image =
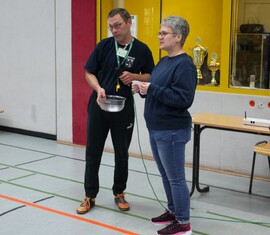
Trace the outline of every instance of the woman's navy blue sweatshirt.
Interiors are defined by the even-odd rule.
[[[174,130],[191,128],[192,123],[190,114],[188,110],[192,104],[194,99],[197,82],[197,75],[196,68],[190,57],[185,53],[172,57],[165,56],[167,57],[162,58],[151,73],[150,82],[145,102],[144,115],[147,127],[150,130]]]

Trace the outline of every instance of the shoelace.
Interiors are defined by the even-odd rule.
[[[125,199],[124,194],[121,194],[116,196],[120,201],[122,203],[126,203]]]
[[[168,211],[161,215],[161,219],[162,218],[168,217],[166,216],[170,214],[170,212]]]
[[[180,225],[178,222],[179,221],[172,221],[168,227],[167,229],[170,230],[174,229]]]
[[[179,222],[175,220],[174,222],[173,220],[167,228],[169,230],[175,229],[176,228],[180,226],[180,228],[181,226],[183,230],[187,225],[183,225],[179,224]]]
[[[83,204],[82,202],[81,206],[88,206],[90,203],[90,199],[86,199],[85,197]]]

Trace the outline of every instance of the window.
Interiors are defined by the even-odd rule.
[[[270,24],[268,17],[270,10],[270,0],[234,0],[233,5],[233,19],[232,23],[233,28],[232,35],[232,57],[230,87],[238,87],[250,89],[270,89]]]

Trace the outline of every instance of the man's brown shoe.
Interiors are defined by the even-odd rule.
[[[117,194],[115,197],[115,202],[117,205],[119,209],[119,210],[124,211],[128,211],[130,209],[130,205],[129,204],[125,199],[124,193],[120,194]]]
[[[85,197],[83,202],[81,204],[76,210],[77,213],[80,214],[84,214],[86,213],[95,206],[95,198],[91,198]]]

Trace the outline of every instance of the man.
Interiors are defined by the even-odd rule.
[[[115,161],[114,180],[112,188],[115,202],[120,210],[125,211],[131,209],[129,204],[125,199],[125,192],[128,176],[128,150],[132,137],[134,122],[134,103],[131,88],[131,84],[133,80],[144,81],[148,81],[154,66],[152,54],[149,48],[131,35],[131,27],[132,23],[130,14],[124,8],[117,8],[110,11],[108,18],[109,29],[113,36],[99,42],[85,65],[86,75],[86,81],[94,90],[89,100],[88,109],[87,141],[86,146],[86,161],[84,186],[85,190],[85,199],[77,209],[77,213],[82,214],[87,212],[95,206],[95,199],[99,190],[99,179],[98,175],[104,146],[109,131],[110,129],[115,155]],[[99,105],[100,99],[106,97],[106,95],[113,95],[122,96],[126,98],[124,109],[119,112],[107,112],[102,110]]]

